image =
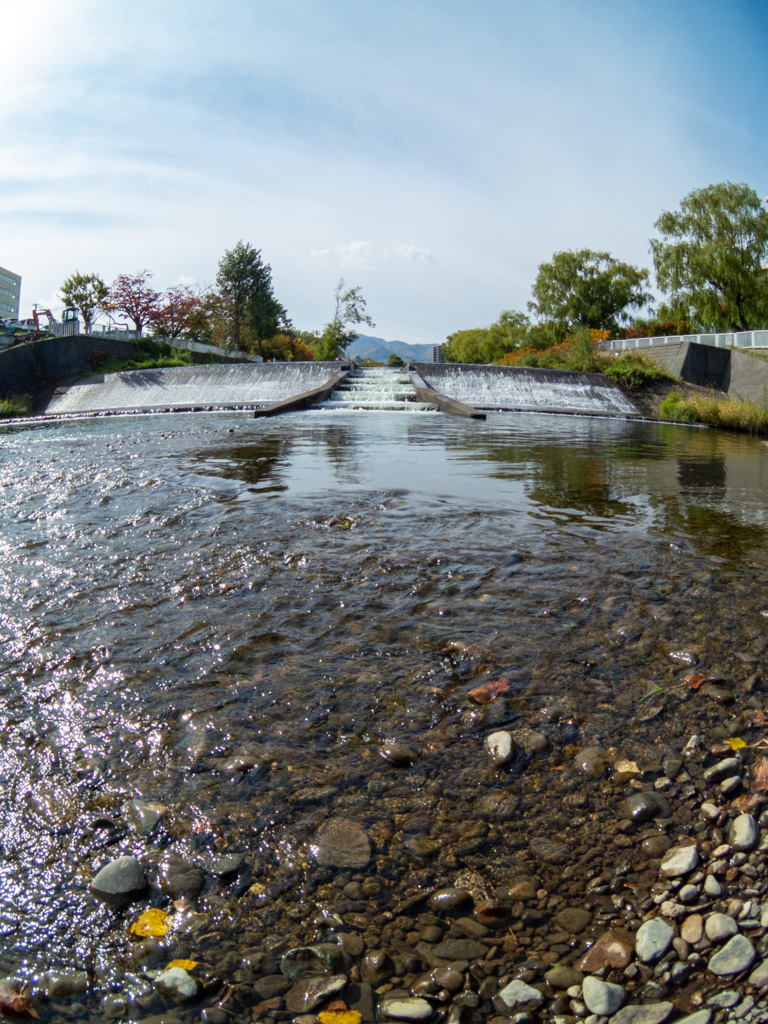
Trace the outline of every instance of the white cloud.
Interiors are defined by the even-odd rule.
[[[430,262],[434,262],[435,258],[430,249],[422,248],[408,244],[403,244],[395,247],[394,254],[398,257],[407,261]]]

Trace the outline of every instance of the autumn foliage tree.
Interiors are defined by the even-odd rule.
[[[149,315],[149,321],[157,333],[172,341],[178,338],[181,334],[189,332],[196,322],[196,318],[201,306],[201,298],[187,285],[176,285],[171,287],[160,297]]]
[[[131,320],[137,333],[141,336],[144,327],[151,322],[159,307],[161,294],[149,286],[149,279],[153,276],[150,271],[144,270],[134,274],[122,274],[117,276],[111,286],[105,305],[105,309],[123,314]]]

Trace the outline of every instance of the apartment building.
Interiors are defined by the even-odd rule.
[[[19,318],[21,276],[0,266],[0,318]]]

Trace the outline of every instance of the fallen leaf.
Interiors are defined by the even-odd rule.
[[[362,1020],[362,1016],[360,1012],[355,1010],[346,1010],[344,1011],[321,1011],[318,1015],[321,1024],[359,1024]]]
[[[469,696],[475,700],[478,704],[485,705],[493,702],[500,696],[509,692],[510,688],[506,678],[500,678],[500,679],[489,682],[470,691]]]
[[[35,1010],[30,997],[23,994],[23,988],[21,994],[4,981],[0,981],[0,1013],[19,1016],[26,1015],[34,1018],[39,1019],[39,1016]]]
[[[129,932],[141,937],[150,937],[148,936],[160,937],[165,936],[169,929],[168,920],[168,915],[160,909],[152,908],[144,912],[129,928]]]
[[[191,971],[196,967],[198,962],[186,959],[174,959],[167,966],[168,969],[173,968],[181,968],[187,971]]]
[[[727,737],[726,742],[729,746],[733,752],[746,747],[746,742],[739,737],[733,737],[728,739]]]
[[[753,768],[753,775],[752,790],[758,792],[764,792],[768,791],[768,758],[763,757],[755,761]]]
[[[690,688],[696,690],[707,680],[707,677],[699,673],[693,673],[683,677],[683,681],[688,683]]]

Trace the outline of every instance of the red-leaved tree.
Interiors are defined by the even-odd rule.
[[[136,331],[140,336],[145,325],[151,321],[153,314],[157,309],[161,295],[149,286],[148,281],[153,275],[150,271],[145,270],[132,275],[126,274],[118,275],[112,283],[105,306],[109,310],[125,314],[133,323]]]
[[[183,333],[191,329],[201,306],[201,300],[188,285],[177,285],[169,288],[159,299],[149,318],[156,331],[168,339],[173,340]]]

